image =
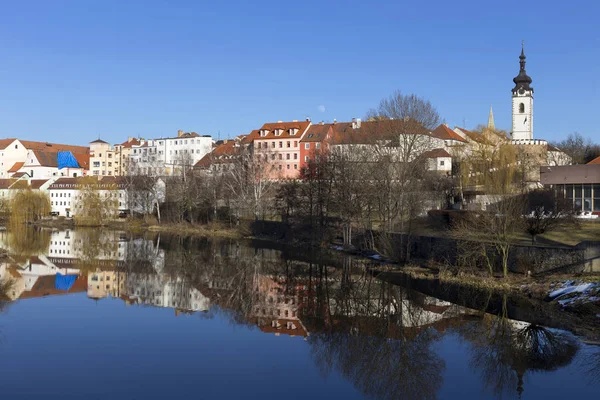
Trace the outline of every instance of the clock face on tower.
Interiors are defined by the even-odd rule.
[[[523,95],[525,92],[525,90],[521,87],[518,92],[519,92],[520,95]]]

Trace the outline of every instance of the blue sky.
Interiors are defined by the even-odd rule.
[[[517,75],[521,40],[525,40],[527,68],[535,89],[534,137],[556,140],[575,130],[600,142],[597,120],[599,106],[600,35],[597,24],[600,4],[594,0],[557,3],[545,1],[440,1],[416,2],[394,1],[185,1],[147,0],[14,1],[0,0],[0,136],[82,144],[100,137],[111,142],[122,142],[128,136],[154,137],[175,135],[178,129],[227,138],[250,131],[269,121],[310,118],[314,121],[347,120],[361,116],[397,89],[430,99],[450,126],[466,124],[467,129],[486,122],[490,103],[493,107],[498,128],[510,129],[510,117],[512,78]]]

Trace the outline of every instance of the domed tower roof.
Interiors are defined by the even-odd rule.
[[[513,80],[515,86],[512,90],[513,94],[522,89],[527,90],[533,92],[533,88],[529,85],[532,83],[532,78],[527,75],[525,67],[526,61],[526,57],[524,53],[524,46],[522,43],[522,51],[520,57],[520,69],[519,73]]]

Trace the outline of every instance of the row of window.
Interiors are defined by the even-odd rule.
[[[565,185],[556,185],[557,190],[561,193],[564,193],[565,198],[572,200],[576,211],[591,212],[600,212],[600,184],[567,184]]]
[[[268,148],[268,143],[266,142],[257,142],[257,148]],[[304,147],[307,151],[311,149],[311,145],[310,143],[306,143],[305,142]],[[271,143],[271,148],[276,148],[277,146],[276,142],[274,141],[272,142]],[[291,148],[291,141],[287,141],[286,144],[286,148]],[[283,142],[279,140],[278,145],[279,148],[283,148]],[[320,143],[315,143],[315,147],[316,149],[320,149]],[[293,142],[294,146],[292,147],[297,148],[298,146],[298,141]]]

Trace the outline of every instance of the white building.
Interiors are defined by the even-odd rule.
[[[83,181],[79,178],[60,178],[48,185],[48,189],[51,205],[51,211],[52,215],[59,216],[74,217],[77,213],[78,201],[82,185],[86,185],[93,184],[98,193],[101,198],[112,198],[117,204],[118,212],[135,212],[139,213],[152,212],[157,204],[165,201],[165,183],[160,178],[154,183],[155,187],[151,190],[141,193],[137,193],[131,190],[129,185],[133,184],[133,181],[126,177],[113,177],[98,177],[96,182]],[[131,195],[135,197],[130,199]]]
[[[28,158],[29,150],[33,150],[41,152],[57,153],[63,151],[68,151],[75,155],[80,155],[89,154],[88,147],[59,144],[44,142],[27,141],[13,138],[7,139],[0,139],[0,178],[9,178],[9,170],[16,172],[27,162]]]
[[[525,69],[526,59],[523,47],[520,57],[520,69],[519,73],[513,80],[515,86],[512,90],[512,130],[511,134],[514,141],[533,140],[533,87],[531,87],[532,80],[527,74]]]

